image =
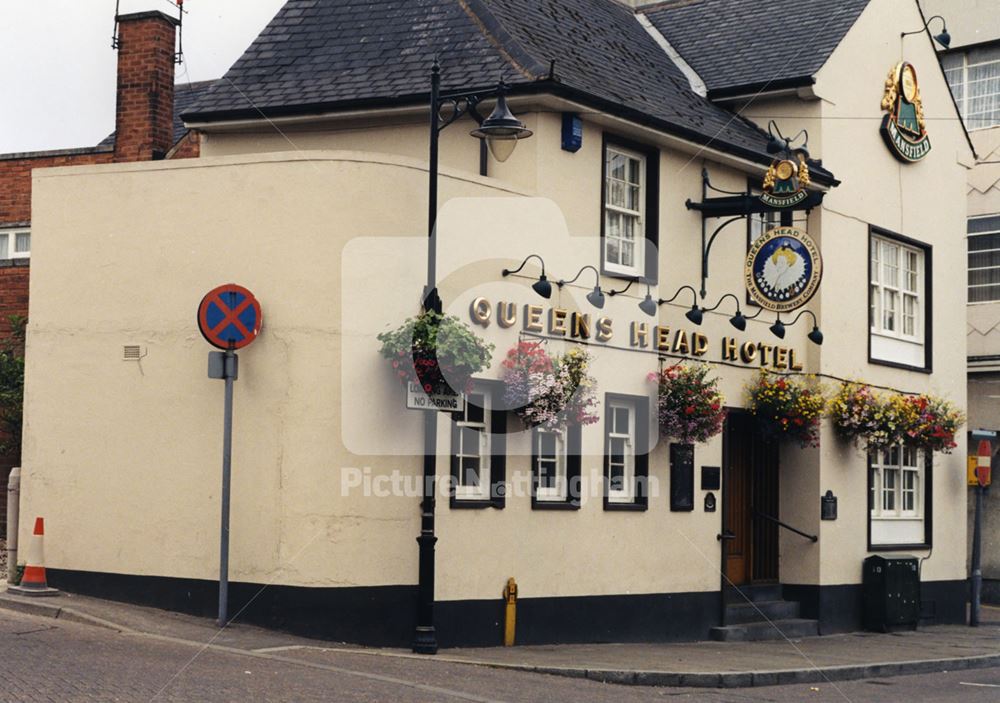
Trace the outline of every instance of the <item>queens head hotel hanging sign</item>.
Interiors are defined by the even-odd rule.
[[[885,90],[881,105],[881,109],[888,112],[882,120],[881,133],[886,144],[895,157],[901,161],[909,163],[916,162],[924,158],[932,150],[927,132],[920,93],[915,70],[912,64],[904,61],[897,64],[892,68],[885,82]]]

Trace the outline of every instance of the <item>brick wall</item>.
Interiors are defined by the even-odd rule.
[[[174,82],[176,29],[177,21],[162,13],[154,11],[119,16],[119,44],[118,53],[115,161],[143,161],[164,158],[173,145]]]
[[[174,159],[199,158],[200,154],[200,136],[198,132],[191,130],[175,145],[174,149],[169,158]]]
[[[113,160],[110,151],[91,150],[69,150],[62,152],[44,152],[19,158],[0,157],[0,227],[12,224],[24,224],[31,222],[31,173],[33,169],[75,165],[88,165],[109,163]]]

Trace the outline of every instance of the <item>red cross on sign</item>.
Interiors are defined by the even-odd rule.
[[[244,348],[254,341],[260,332],[262,320],[261,305],[249,290],[234,284],[227,284],[211,290],[202,300],[198,309],[198,323],[202,334],[209,343],[218,348],[226,350]]]

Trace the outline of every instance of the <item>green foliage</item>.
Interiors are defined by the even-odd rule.
[[[398,329],[378,335],[378,339],[382,344],[380,354],[391,362],[400,380],[406,382],[419,382],[429,393],[433,387],[451,386],[462,392],[473,374],[478,373],[490,365],[493,345],[485,343],[473,334],[472,330],[455,316],[445,316],[432,311],[427,311],[416,317],[408,319]]]
[[[8,317],[11,327],[11,336],[0,349],[0,431],[4,436],[0,446],[0,453],[9,454],[19,451],[21,439],[23,412],[24,370],[24,342],[27,319],[22,316],[12,315]]]

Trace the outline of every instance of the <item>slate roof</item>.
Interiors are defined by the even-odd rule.
[[[444,90],[493,88],[501,75],[516,92],[546,92],[565,96],[649,126],[766,164],[772,158],[765,153],[766,136],[757,126],[695,94],[679,69],[641,25],[631,9],[613,0],[289,0],[233,67],[183,116],[189,123],[296,114],[426,102],[429,89],[429,69],[435,55],[440,55]],[[819,169],[816,180],[823,182],[828,174]]]
[[[809,85],[868,4],[868,0],[753,0],[669,0],[640,9],[705,82],[712,98],[770,88]]]
[[[173,144],[177,144],[189,131],[185,125],[181,116],[187,110],[202,96],[206,93],[209,88],[215,81],[202,81],[190,83],[179,83],[175,85],[173,131]],[[116,132],[113,132],[98,144],[98,148],[114,147]]]

